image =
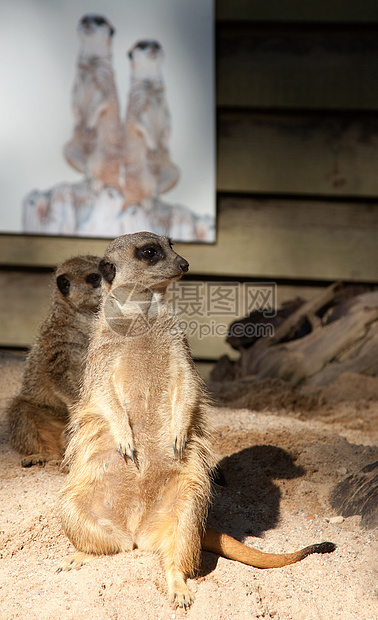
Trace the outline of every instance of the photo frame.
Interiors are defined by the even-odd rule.
[[[172,237],[175,241],[214,243],[216,230],[215,197],[214,8],[212,0],[194,0],[190,4],[182,0],[140,0],[93,2],[90,13],[84,0],[45,3],[41,0],[34,0],[23,7],[23,19],[19,19],[18,6],[8,5],[1,27],[8,58],[0,60],[8,95],[3,102],[4,110],[0,151],[3,199],[0,206],[0,232],[13,234],[104,239],[139,230],[147,230]],[[146,56],[154,48],[161,66],[148,72]],[[84,41],[89,35],[83,31],[86,15],[97,33],[94,42]],[[109,110],[117,101],[119,121],[118,129],[111,125]],[[146,100],[154,82],[155,88],[150,104]],[[156,131],[156,119],[160,119],[161,126]]]

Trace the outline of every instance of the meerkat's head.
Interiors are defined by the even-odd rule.
[[[100,257],[88,255],[74,257],[68,260],[59,265],[55,273],[57,289],[55,294],[59,300],[82,312],[95,312],[98,308],[101,296],[101,276],[99,268]]]
[[[164,293],[170,282],[180,279],[189,269],[189,263],[172,249],[172,244],[169,238],[159,236],[149,232],[141,232],[121,236],[112,241],[105,252],[104,258],[100,261],[99,268],[103,278],[105,290],[134,283],[141,287],[158,291]]]
[[[132,76],[137,79],[144,80],[161,80],[161,67],[164,56],[162,48],[158,41],[151,39],[139,40],[128,52],[128,56],[131,61],[132,72]]]
[[[81,46],[81,53],[90,56],[101,56],[109,53],[112,38],[115,32],[114,28],[107,18],[101,15],[95,14],[85,14],[80,20],[77,29]]]

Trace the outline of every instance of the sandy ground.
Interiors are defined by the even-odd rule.
[[[223,398],[229,407],[214,408],[216,444],[228,486],[217,488],[210,517],[211,524],[264,551],[287,552],[315,542],[330,540],[338,544],[334,554],[309,556],[300,563],[280,569],[259,570],[204,552],[200,575],[188,582],[197,599],[190,610],[173,610],[167,601],[164,577],[157,557],[137,552],[99,558],[79,570],[57,574],[55,570],[62,557],[74,551],[61,529],[55,508],[57,495],[65,476],[53,462],[42,468],[21,469],[18,455],[9,447],[3,412],[8,399],[19,389],[23,366],[23,355],[2,353],[0,357],[0,483],[1,487],[0,520],[1,551],[0,570],[0,617],[4,620],[18,618],[31,620],[74,619],[144,619],[231,620],[235,618],[273,618],[277,620],[374,620],[378,619],[377,531],[360,529],[360,516],[339,519],[327,500],[331,489],[347,475],[378,459],[377,436],[378,381],[369,378],[347,377],[333,389],[296,393],[277,384],[264,384],[245,394],[239,385],[237,397],[245,400],[244,408],[230,407],[230,397]]]

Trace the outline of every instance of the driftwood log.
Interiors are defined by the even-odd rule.
[[[333,382],[341,373],[347,371],[367,374],[373,376],[378,376],[378,291],[372,291],[349,297],[348,291],[339,283],[335,283],[307,302],[301,304],[285,319],[277,326],[272,336],[259,339],[253,343],[239,343],[240,359],[233,364],[223,358],[215,367],[212,376],[213,381],[225,378],[223,370],[227,370],[229,379],[252,376],[258,379],[279,378],[296,385],[304,384],[323,385]],[[305,321],[311,325],[311,332],[299,338],[298,334]]]

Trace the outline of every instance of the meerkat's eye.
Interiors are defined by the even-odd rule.
[[[155,248],[144,248],[146,249],[142,250],[142,255],[147,258],[154,258],[157,254],[157,252]]]
[[[171,238],[168,238],[168,242],[171,249],[172,248],[174,244]]]
[[[158,263],[162,259],[165,257],[164,253],[161,247],[157,244],[151,243],[135,249],[135,256],[137,259],[147,261],[150,265],[154,265]]]
[[[94,18],[93,16],[93,21],[95,24],[100,26],[106,23],[104,18],[103,18],[99,16],[95,16]]]
[[[97,286],[100,282],[101,278],[100,274],[96,273],[91,273],[93,274],[89,274],[86,278],[86,282],[95,286],[96,284]]]

